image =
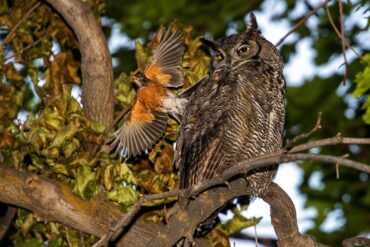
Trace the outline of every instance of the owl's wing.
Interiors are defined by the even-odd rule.
[[[159,43],[157,48],[152,57],[150,62],[145,69],[144,73],[147,78],[152,81],[160,83],[167,87],[178,87],[183,85],[183,77],[182,73],[181,68],[182,57],[184,52],[183,39],[183,35],[181,31],[174,27],[169,27],[166,32],[162,37]]]
[[[203,77],[199,80],[199,81],[187,88],[178,94],[179,97],[184,98],[189,98],[201,84],[206,82],[208,80],[209,76],[208,75]]]
[[[110,144],[110,150],[115,152],[119,152],[121,155],[129,157],[138,155],[145,150],[151,148],[158,140],[164,133],[167,125],[168,116],[166,113],[154,111],[151,111],[144,106],[140,101],[137,101],[132,108],[132,109],[123,125],[113,134],[113,140]]]
[[[176,145],[176,149],[174,162],[176,167],[180,170],[180,188],[185,188],[197,184],[205,179],[214,177],[217,174],[221,173],[228,164],[228,155],[224,153],[225,148],[224,138],[225,140],[224,118],[223,113],[225,110],[225,105],[221,103],[210,105],[207,103],[214,97],[220,97],[217,93],[210,94],[210,90],[216,82],[212,78],[206,77],[197,83],[192,93],[187,107],[184,113]],[[204,110],[208,107],[208,111]]]
[[[186,188],[198,184],[204,180],[212,178],[218,174],[222,173],[228,163],[227,162],[227,156],[224,152],[223,135],[223,131],[210,131],[203,134],[200,130],[198,133],[192,136],[192,140],[186,139],[177,150],[180,154],[175,159],[180,167],[180,188]]]

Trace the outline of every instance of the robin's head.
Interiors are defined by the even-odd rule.
[[[138,71],[139,72],[134,73],[132,76],[136,85],[140,88],[141,87],[147,84],[149,81],[142,72]]]

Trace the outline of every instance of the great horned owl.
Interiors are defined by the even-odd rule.
[[[263,154],[274,152],[282,147],[283,132],[285,115],[285,81],[283,75],[283,62],[276,47],[262,36],[258,28],[255,16],[251,13],[248,29],[243,33],[229,36],[217,41],[204,40],[205,45],[211,48],[213,52],[210,73],[207,79],[198,86],[189,100],[188,106],[183,116],[176,148],[175,163],[180,169],[180,188],[184,188],[194,185],[221,173],[226,169],[243,160]],[[256,170],[247,175],[248,184],[254,191],[253,196],[261,196],[276,172],[276,167]]]

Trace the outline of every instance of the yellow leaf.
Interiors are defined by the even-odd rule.
[[[23,77],[19,71],[17,71],[13,64],[9,63],[4,65],[4,72],[5,76],[8,80],[19,81],[23,80]]]
[[[149,57],[149,56],[145,50],[143,46],[137,38],[135,41],[135,56],[137,61],[138,67],[139,70],[143,71],[148,61]]]

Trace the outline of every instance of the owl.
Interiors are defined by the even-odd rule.
[[[180,170],[180,188],[186,188],[222,173],[226,169],[241,161],[264,154],[279,150],[282,146],[285,115],[285,96],[286,88],[283,73],[283,62],[276,47],[262,36],[259,30],[255,16],[251,13],[247,30],[243,33],[229,36],[217,41],[203,39],[203,43],[210,48],[212,56],[209,75],[195,90],[191,96],[187,107],[182,118],[176,147],[175,164]],[[254,170],[246,175],[248,185],[253,191],[253,196],[260,197],[271,182],[277,167]]]

